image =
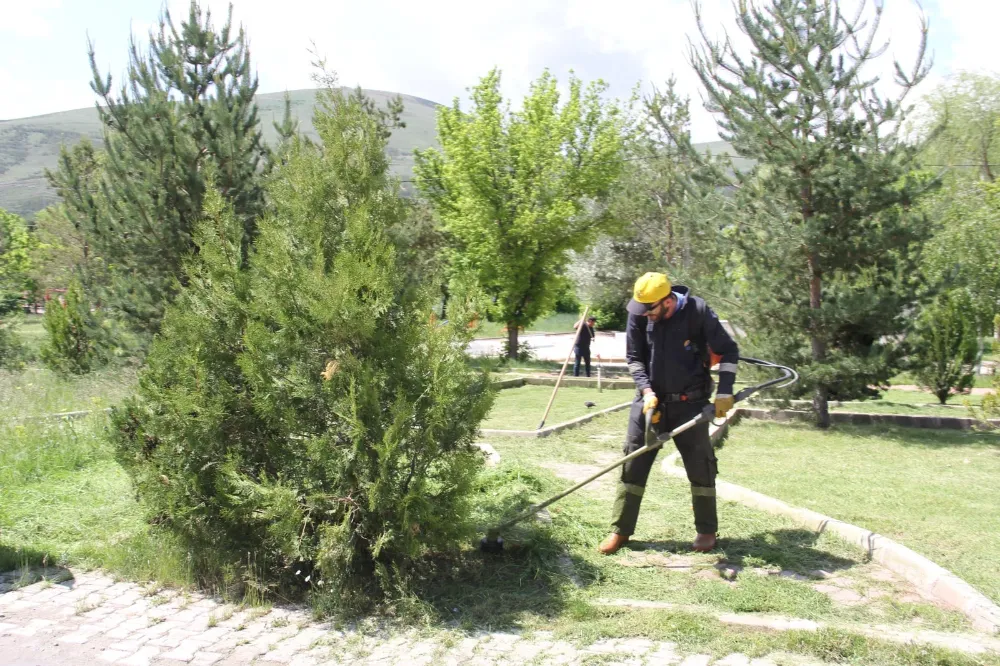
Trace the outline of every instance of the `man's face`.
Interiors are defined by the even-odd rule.
[[[653,322],[657,322],[661,320],[670,318],[675,312],[677,304],[677,298],[672,294],[657,303],[656,305],[647,312],[646,317]]]

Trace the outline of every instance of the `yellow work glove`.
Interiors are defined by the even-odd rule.
[[[660,413],[658,409],[658,399],[653,391],[643,394],[643,405],[642,412],[644,415],[651,410],[654,410],[650,421],[654,424],[660,422]]]
[[[729,411],[734,407],[734,399],[733,395],[727,394],[717,394],[714,404],[715,406],[715,415],[717,419],[724,418]]]

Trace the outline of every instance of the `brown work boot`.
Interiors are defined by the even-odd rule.
[[[708,552],[714,549],[716,545],[716,536],[713,534],[706,534],[698,533],[692,545],[692,549],[697,552]]]
[[[629,537],[616,533],[611,533],[598,547],[598,551],[603,554],[608,555],[614,554],[620,549],[629,541]]]

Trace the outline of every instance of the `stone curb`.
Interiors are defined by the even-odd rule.
[[[860,527],[802,508],[794,507],[782,501],[729,482],[717,480],[716,487],[719,497],[774,514],[785,516],[818,533],[828,530],[846,541],[863,549],[870,558],[903,577],[911,583],[966,615],[977,630],[1000,634],[1000,607],[956,575],[910,549],[888,538]],[[740,409],[735,410],[724,422],[710,433],[713,444],[723,437],[729,428],[745,416],[753,417],[756,410]],[[674,452],[663,461],[662,470],[669,476],[686,479],[685,471],[675,465],[680,453]]]
[[[596,412],[578,417],[569,421],[537,430],[514,430],[492,429],[481,429],[480,434],[484,436],[503,436],[537,438],[544,437],[570,429],[578,427],[598,417],[629,408],[634,401],[630,401]]]
[[[53,420],[73,420],[86,417],[91,414],[99,412],[110,413],[111,407],[98,410],[82,410],[58,413],[39,415],[40,416],[26,417],[13,422],[19,424],[42,422]]]
[[[882,625],[870,626],[854,623],[835,623],[761,613],[714,613],[708,611],[709,615],[724,624],[756,628],[775,631],[801,631],[814,632],[830,629],[839,629],[894,643],[933,645],[970,654],[1000,653],[1000,640],[978,634],[957,633],[928,630],[910,630],[905,628]],[[666,602],[625,599],[597,599],[589,603],[597,606],[660,610],[674,610],[692,613],[707,613],[704,607]]]
[[[604,390],[624,390],[626,389],[635,390],[635,382],[630,378],[625,380],[620,379],[614,380],[602,379],[601,385]],[[562,381],[561,385],[588,388],[597,388],[597,380],[594,378],[565,377]],[[523,379],[527,385],[549,386],[555,386],[556,378],[544,377],[527,377]]]
[[[829,414],[832,423],[859,425],[869,425],[884,424],[929,429],[969,430],[981,425],[980,421],[970,418],[892,414],[879,414],[848,412],[831,412]],[[781,421],[804,420],[813,420],[813,413],[808,411],[790,410],[772,410],[748,408],[738,408],[745,416],[765,420]],[[989,423],[1000,428],[1000,419],[992,419]]]

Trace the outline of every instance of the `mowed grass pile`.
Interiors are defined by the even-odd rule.
[[[505,389],[498,392],[492,411],[482,425],[485,429],[533,430],[538,427],[553,391],[551,386],[529,386]],[[591,413],[629,402],[634,398],[635,391],[620,389],[599,391],[595,388],[584,388],[564,385],[559,388],[555,400],[545,422],[545,426],[552,426]],[[594,407],[586,407],[587,402],[595,403]]]
[[[897,540],[957,574],[996,602],[1000,600],[1000,508],[1000,434],[888,427],[836,426],[823,432],[807,424],[780,424],[746,419],[733,429],[723,451],[722,478],[772,496],[863,527]]]

